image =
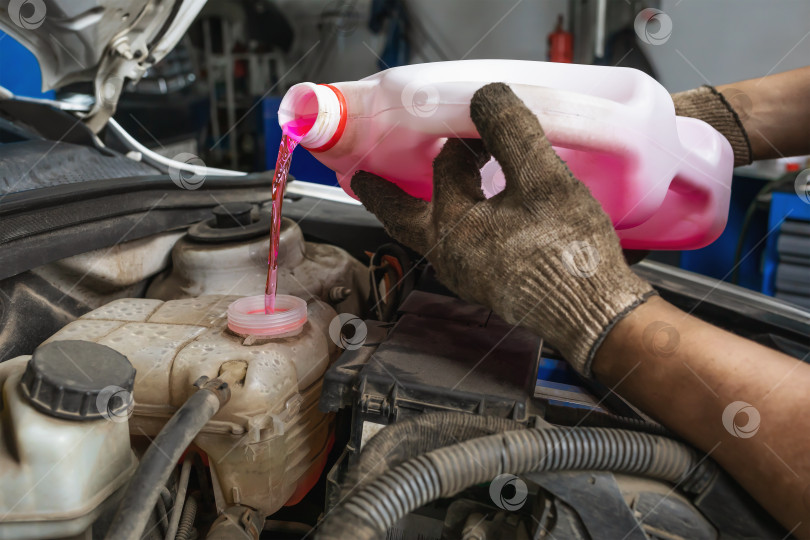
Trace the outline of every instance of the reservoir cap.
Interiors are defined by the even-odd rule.
[[[254,205],[247,203],[236,202],[221,204],[213,209],[213,213],[215,217],[215,228],[219,229],[223,229],[239,227],[243,227],[251,224],[251,212]]]
[[[245,241],[267,234],[271,227],[271,220],[268,212],[258,212],[255,222],[252,215],[253,204],[235,202],[222,204],[213,209],[213,218],[199,222],[191,226],[188,231],[188,238],[194,242],[209,243],[225,243]]]
[[[77,420],[91,420],[106,418],[116,421],[126,420],[133,405],[132,393],[136,370],[124,355],[106,346],[91,342],[74,340],[47,343],[37,348],[30,359],[20,382],[21,391],[32,405],[43,413],[59,418]]]

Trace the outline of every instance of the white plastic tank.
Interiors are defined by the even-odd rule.
[[[247,296],[263,293],[267,277],[270,227],[269,215],[263,215],[260,219],[242,226],[227,227],[213,219],[195,225],[172,248],[172,268],[156,278],[147,291],[146,297],[167,300],[216,294],[243,295]],[[368,290],[368,269],[340,247],[306,241],[299,226],[291,220],[283,218],[279,242],[278,292],[305,298],[316,297],[325,300],[333,288],[345,288],[354,292],[337,306],[340,311],[356,313],[361,310],[360,300],[366,297]],[[237,218],[242,217],[230,206],[227,211]]]
[[[68,538],[88,533],[94,521],[104,512],[113,511],[123,487],[137,466],[137,461],[131,449],[128,419],[132,404],[131,391],[135,371],[125,357],[107,347],[80,341],[68,341],[41,346],[32,357],[22,356],[0,364],[0,384],[2,388],[2,423],[0,434],[0,539]]]
[[[105,345],[127,356],[137,371],[134,388],[135,407],[130,423],[132,434],[154,436],[179,406],[194,392],[193,383],[201,376],[224,378],[231,386],[231,398],[193,441],[208,457],[220,507],[238,504],[250,506],[267,515],[298,499],[312,486],[322,470],[331,442],[331,416],[321,413],[317,407],[324,372],[339,351],[328,335],[329,324],[337,314],[330,306],[313,298],[306,303],[306,316],[297,330],[280,337],[235,334],[227,327],[227,309],[239,296],[212,295],[164,302],[153,299],[120,299],[93,311],[69,324],[49,339],[49,343],[80,339]]]

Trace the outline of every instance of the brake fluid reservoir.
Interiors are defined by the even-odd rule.
[[[241,297],[213,295],[165,302],[152,299],[120,299],[95,310],[61,329],[49,341],[84,339],[106,345],[126,355],[137,370],[134,393],[135,407],[130,422],[131,434],[154,436],[173,413],[194,392],[193,383],[201,376],[225,378],[231,386],[231,399],[204,428],[194,441],[208,456],[220,506],[243,504],[268,515],[308,490],[323,468],[330,443],[331,417],[320,412],[317,407],[324,371],[339,351],[328,335],[328,326],[337,313],[321,300],[297,301],[305,306],[305,316],[297,318],[298,327],[274,336],[234,332],[228,328],[227,312],[230,305]]]
[[[11,539],[67,538],[85,534],[103,512],[114,510],[118,494],[138,464],[131,449],[127,419],[132,406],[131,391],[135,371],[125,357],[110,348],[82,341],[66,341],[40,346],[31,357],[19,357],[0,364],[0,381],[3,393],[0,441],[0,538]]]

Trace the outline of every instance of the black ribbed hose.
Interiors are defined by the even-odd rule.
[[[382,473],[399,464],[410,459],[439,448],[480,437],[525,428],[522,424],[510,419],[456,412],[436,412],[423,414],[388,426],[380,431],[365,444],[356,464],[349,470],[341,492],[344,496],[353,490],[372,481]]]
[[[677,485],[686,491],[698,492],[714,474],[715,466],[708,460],[701,461],[690,447],[665,437],[630,431],[600,428],[579,428],[567,430],[548,428],[512,431],[475,439],[436,450],[410,460],[384,473],[360,489],[329,514],[315,536],[319,540],[351,538],[358,540],[371,540],[382,534],[406,514],[438,498],[450,497],[471,486],[489,481],[503,473],[519,474],[540,471],[581,470],[604,470],[660,479]]]
[[[196,384],[199,388],[175,413],[169,420],[146,451],[128,486],[104,540],[140,540],[161,491],[182,454],[202,428],[230,398],[228,384],[218,379],[208,380],[200,380]]]

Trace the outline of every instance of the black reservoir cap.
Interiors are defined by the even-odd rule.
[[[219,205],[212,210],[214,217],[197,223],[191,226],[188,231],[188,238],[193,241],[204,243],[220,243],[239,242],[267,235],[271,227],[270,216],[268,212],[258,212],[254,221],[252,215],[253,205],[248,203],[232,202]]]
[[[133,403],[132,395],[136,370],[125,356],[109,347],[88,341],[71,340],[51,342],[37,348],[30,359],[20,382],[21,391],[35,408],[53,417],[76,420],[92,420],[103,418],[115,420],[125,418]]]
[[[212,210],[215,217],[214,227],[218,229],[222,229],[238,227],[243,227],[251,224],[251,212],[253,208],[253,204],[238,202],[232,202],[219,205]]]

